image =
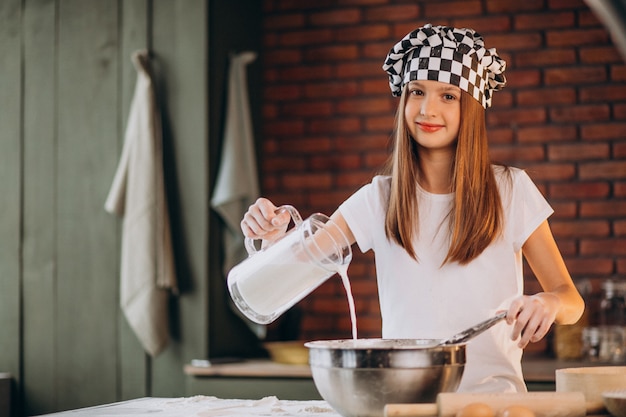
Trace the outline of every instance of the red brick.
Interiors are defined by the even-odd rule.
[[[348,8],[344,9],[327,9],[330,11],[316,12],[309,14],[309,21],[312,25],[319,26],[338,26],[356,24],[360,22],[362,17],[361,11],[356,8]]]
[[[307,10],[320,8],[329,7],[334,4],[334,0],[275,0],[275,5],[274,9],[283,11],[288,10]]]
[[[548,0],[548,8],[557,10],[564,9],[582,9],[588,7],[583,0]]]
[[[610,80],[613,81],[626,81],[626,65],[612,65],[610,71]]]
[[[315,172],[298,173],[294,172],[287,175],[282,178],[281,183],[286,187],[293,190],[318,189],[328,187],[332,184],[332,176],[328,173],[323,172],[319,173]]]
[[[378,98],[366,99],[354,98],[356,99],[341,100],[336,105],[336,109],[339,114],[365,115],[369,114],[392,113],[395,109],[390,105],[390,101],[386,98]]]
[[[307,101],[305,102],[285,103],[281,108],[281,115],[291,117],[299,117],[322,116],[329,116],[333,114],[333,104],[329,101]]]
[[[619,198],[620,197],[626,197],[626,182],[621,182],[617,181],[613,183],[614,187],[614,196]]]
[[[551,228],[555,237],[562,238],[568,238],[572,237],[576,238],[593,237],[607,237],[610,233],[610,226],[608,221],[604,220],[580,220],[560,221],[555,220],[551,222]]]
[[[517,30],[527,30],[532,29],[543,30],[551,28],[561,28],[574,26],[575,16],[573,12],[569,11],[565,11],[563,12],[546,12],[539,14],[535,13],[529,14],[518,14],[513,16],[514,22],[514,28]]]
[[[511,1],[509,0],[490,0],[486,2],[487,6],[487,12],[496,14],[499,13],[506,13],[515,14],[520,12],[529,11],[535,11],[542,10],[544,6],[542,0]]]
[[[362,159],[360,155],[356,154],[338,154],[334,153],[330,155],[326,154],[312,157],[310,161],[310,167],[316,170],[353,170],[361,167]]]
[[[281,151],[276,154],[288,157],[295,155],[307,154],[308,156],[312,152],[321,152],[323,153],[332,150],[333,139],[326,136],[302,136],[296,140],[292,137],[284,137],[277,140],[278,147],[277,149]]]
[[[560,220],[565,219],[572,219],[577,218],[578,211],[576,203],[571,201],[566,202],[560,201],[552,201],[551,199],[550,203],[555,212],[551,218]]]
[[[617,120],[621,120],[626,119],[626,104],[614,104],[613,107],[614,118]]]
[[[587,140],[617,139],[621,139],[626,137],[626,123],[612,122],[614,123],[594,123],[581,126],[581,138]]]
[[[584,87],[580,89],[580,98],[581,102],[597,102],[618,101],[622,101],[626,100],[626,85],[606,85],[604,86],[600,86]]]
[[[596,257],[592,258],[568,258],[564,260],[569,271],[574,271],[578,275],[607,275],[613,273],[613,262],[612,258]]]
[[[393,128],[394,118],[394,114],[389,115],[368,117],[365,121],[365,127],[367,131],[372,132],[384,132],[390,135]]]
[[[606,43],[608,40],[608,35],[605,29],[577,29],[573,30],[562,30],[548,31],[546,34],[547,45],[551,47],[556,46],[556,47],[567,46],[596,45]]]
[[[274,101],[282,101],[298,99],[302,96],[302,90],[301,86],[290,84],[285,84],[281,85],[273,85],[269,86],[264,89],[264,99]]]
[[[626,178],[626,161],[604,161],[606,162],[588,163],[584,163],[579,166],[579,177],[586,180],[599,179],[622,179]]]
[[[365,133],[357,135],[353,137],[343,137],[335,142],[336,150],[340,152],[367,152],[387,149],[387,145],[389,140],[388,136],[369,133]]]
[[[388,25],[377,25],[351,26],[349,27],[336,29],[336,40],[339,42],[359,42],[359,43],[371,40],[375,41],[380,39],[389,37],[390,33],[390,29]],[[379,55],[382,59],[385,55]]]
[[[586,8],[579,11],[578,13],[579,27],[598,27],[603,25],[599,20],[595,13]]]
[[[547,164],[538,164],[528,165],[526,168],[530,176],[536,181],[570,180],[574,178],[576,172],[574,164],[558,163],[552,162]]]
[[[271,120],[276,118],[278,113],[278,106],[275,105],[267,102],[263,104],[262,109],[262,116],[264,120]]]
[[[586,64],[609,63],[619,63],[623,62],[620,55],[616,50],[614,46],[607,46],[581,47],[579,50],[579,54],[581,63]]]
[[[316,47],[306,50],[304,56],[306,61],[317,63],[321,61],[340,61],[353,60],[358,57],[358,47],[355,45],[333,45],[329,46]]]
[[[526,89],[517,91],[516,100],[518,105],[527,106],[563,104],[574,104],[576,101],[576,92],[574,88],[568,88],[565,87],[561,88],[550,88],[534,89],[528,90]]]
[[[368,152],[364,157],[364,166],[368,168],[380,168],[384,165],[387,160],[389,155],[388,152],[383,150],[378,152],[374,151]]]
[[[379,70],[378,75],[380,76],[384,74],[381,63],[384,58],[388,53],[392,45],[392,43],[388,41],[383,42],[369,42],[365,44],[361,47],[362,58],[372,59],[377,61],[379,65]]]
[[[489,37],[485,36],[485,45],[490,48],[494,47],[499,51],[510,51],[534,49],[540,48],[542,44],[542,39],[539,33],[528,32],[530,33],[518,33],[490,34]],[[519,2],[510,2],[514,4]]]
[[[622,256],[626,256],[626,239],[582,239],[580,242],[580,254],[584,256],[587,255]]]
[[[575,139],[577,135],[576,127],[567,125],[563,126],[545,125],[535,127],[522,127],[517,130],[517,138],[520,143],[533,143],[537,142],[544,143],[550,143],[556,141],[569,141]]]
[[[391,22],[396,22],[406,20],[414,21],[415,19],[419,17],[420,9],[418,4],[395,4],[391,5],[387,5],[369,8],[364,14],[365,16],[365,20],[370,22],[375,21],[382,21],[386,23]]]
[[[463,1],[429,2],[424,3],[424,16],[428,16],[430,18],[438,16],[444,16],[448,18],[452,16],[465,16],[478,15],[482,14],[482,6],[480,1],[474,0],[467,0]]]
[[[541,108],[525,108],[523,109],[501,110],[491,109],[486,112],[487,120],[490,125],[508,125],[513,126],[529,124],[536,124],[546,122],[546,111]]]
[[[489,16],[475,16],[467,17],[461,16],[457,18],[453,19],[452,26],[462,28],[471,28],[483,35],[495,32],[508,32],[511,28],[510,18],[507,16],[495,16],[491,15]]]
[[[550,109],[550,120],[557,122],[575,122],[592,121],[607,120],[610,116],[610,111],[608,105],[581,105],[577,106],[569,106],[557,107]]]
[[[354,171],[350,172],[345,172],[338,176],[337,179],[336,184],[341,187],[349,187],[356,190],[357,187],[359,187],[370,180],[372,176],[370,172],[365,172]]]
[[[288,157],[271,157],[265,156],[263,159],[263,164],[262,164],[264,173],[268,173],[288,171],[297,171],[301,169],[301,167],[305,165],[306,158],[302,156],[298,157],[293,155],[289,155]]]
[[[336,65],[336,76],[339,78],[365,78],[375,76],[383,80],[387,80],[386,74],[382,71],[381,66],[382,66],[381,61],[376,62],[356,63],[352,62],[346,63],[341,62]]]
[[[264,65],[272,65],[289,64],[293,64],[302,62],[302,53],[300,50],[290,49],[281,49],[279,50],[274,50],[266,51],[263,58],[264,62]]]
[[[353,81],[329,81],[331,82],[309,83],[304,85],[304,97],[313,98],[325,98],[348,97],[358,95],[361,91],[357,82]]]
[[[296,47],[310,45],[314,45],[327,44],[333,42],[333,32],[329,29],[312,29],[310,30],[305,30],[286,32],[280,37],[279,45],[285,47]]]
[[[510,163],[522,161],[542,161],[545,157],[544,148],[541,146],[493,146],[490,150],[490,156],[493,161]]]
[[[336,3],[341,6],[369,6],[373,5],[384,4],[388,2],[388,0],[337,0]]]
[[[389,84],[386,80],[378,79],[367,79],[359,81],[359,91],[365,95],[372,94],[384,94],[388,96],[392,96],[391,95]],[[395,102],[394,105],[395,108]]]
[[[582,217],[593,218],[591,217],[612,218],[626,217],[626,200],[622,201],[612,201],[592,202],[582,202],[580,208],[580,213]]]
[[[615,143],[613,146],[613,157],[617,159],[626,159],[626,142],[618,142],[620,143]]]
[[[549,197],[557,199],[583,199],[606,198],[609,196],[610,190],[610,186],[608,182],[580,182],[578,183],[557,183],[549,184]]]
[[[308,64],[298,66],[280,69],[278,73],[278,79],[280,82],[293,81],[310,81],[314,82],[318,80],[324,80],[331,79],[333,74],[331,65],[327,64],[317,65]]]
[[[273,15],[269,14],[264,17],[263,22],[264,30],[272,30],[281,29],[298,28],[303,26],[305,21],[305,16],[301,13],[289,13],[287,14]]]
[[[529,69],[525,70],[515,70],[507,71],[507,88],[531,87],[535,87],[540,85],[541,79],[541,72],[538,70],[532,70]]]
[[[340,119],[316,120],[309,122],[309,129],[311,133],[318,134],[328,134],[351,133],[361,131],[361,122],[358,118],[352,117],[347,117]]]
[[[299,120],[293,120],[289,121],[279,121],[267,123],[264,124],[264,131],[265,135],[274,136],[287,136],[292,137],[295,135],[302,135],[304,132],[304,123]]]
[[[591,83],[604,82],[607,78],[605,67],[595,66],[592,67],[573,67],[549,68],[545,70],[545,81],[546,85],[574,84],[579,85],[585,83]]]
[[[544,68],[548,66],[567,65],[576,63],[576,53],[573,48],[567,49],[560,48],[558,49],[553,48],[549,49],[544,49],[528,51],[520,51],[515,54],[515,63],[518,68],[531,67],[537,67]]]
[[[513,143],[513,130],[509,128],[488,128],[488,137],[490,145],[496,145],[509,144]]]
[[[509,89],[510,90],[499,91],[493,96],[492,103],[492,108],[500,109],[509,108],[513,106],[513,90]]]
[[[626,220],[614,220],[613,225],[614,235],[618,237],[625,237],[626,235]]]
[[[577,161],[599,159],[605,159],[609,157],[610,151],[608,144],[592,144],[579,143],[575,144],[566,144],[548,145],[548,158],[552,161]]]

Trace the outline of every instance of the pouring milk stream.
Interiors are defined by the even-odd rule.
[[[352,324],[352,337],[357,338],[356,317],[353,298],[347,272],[352,256],[350,244],[340,228],[335,225],[330,218],[318,212],[303,221],[297,210],[293,206],[285,205],[277,209],[288,211],[296,225],[281,238],[261,250],[257,250],[252,239],[246,237],[245,246],[250,256],[231,270],[228,276],[228,286],[232,299],[243,314],[251,320],[260,324],[269,324],[335,274],[340,276],[347,294]]]

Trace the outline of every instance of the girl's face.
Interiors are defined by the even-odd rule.
[[[443,82],[425,80],[421,81],[411,81],[408,86],[407,98],[404,113],[406,125],[412,137],[420,147],[426,150],[449,150],[455,147],[460,125],[460,108],[461,92],[460,88]]]

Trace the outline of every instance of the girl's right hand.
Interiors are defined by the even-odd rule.
[[[286,211],[282,210],[277,213],[277,208],[270,200],[263,198],[259,198],[255,203],[250,206],[243,219],[240,224],[242,230],[244,235],[252,239],[262,239],[268,241],[273,241],[282,236],[286,231],[291,219],[290,214]]]

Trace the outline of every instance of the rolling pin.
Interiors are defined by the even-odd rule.
[[[585,417],[587,409],[584,394],[580,392],[532,392],[528,393],[442,393],[438,394],[436,403],[414,404],[386,404],[385,409],[385,417],[424,417],[428,416],[445,417],[455,417],[456,413],[468,404],[479,402],[489,405],[495,413],[506,406],[517,405],[526,407],[534,412],[537,417]]]

